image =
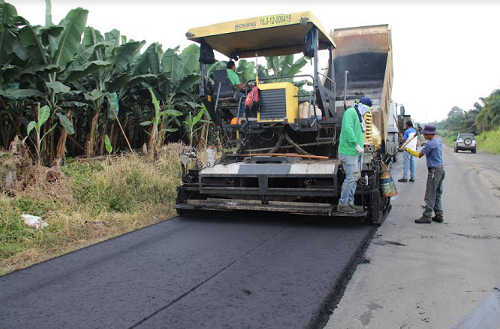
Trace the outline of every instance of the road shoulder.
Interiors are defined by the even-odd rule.
[[[421,215],[426,177],[425,159],[417,160],[417,183],[397,183],[399,194],[393,201],[393,210],[374,238],[366,253],[366,262],[359,265],[347,287],[344,295],[331,317],[325,328],[450,328],[459,322],[500,283],[500,269],[497,265],[497,253],[500,236],[500,203],[491,190],[490,178],[485,177],[469,163],[446,148],[444,154],[446,173],[443,202],[446,222],[418,225],[413,221]],[[393,169],[394,179],[400,178],[402,163]]]

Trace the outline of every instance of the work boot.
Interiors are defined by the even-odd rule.
[[[409,179],[402,178],[397,181],[399,182],[407,182],[408,180]]]
[[[357,211],[363,211],[364,209],[364,207],[359,205],[349,205],[349,207],[350,207]]]
[[[439,223],[443,223],[444,221],[443,217],[440,215],[435,215],[437,216],[432,217],[432,221],[438,222]]]
[[[431,220],[431,218],[424,216],[423,216],[420,218],[415,220],[415,223],[421,224],[425,224],[433,222]]]
[[[409,182],[415,182],[415,179],[414,178],[410,178]]]
[[[337,212],[342,213],[348,214],[352,214],[356,213],[356,210],[348,205],[338,205],[337,208]]]

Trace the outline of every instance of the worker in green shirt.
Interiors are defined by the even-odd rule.
[[[246,95],[245,93],[241,91],[245,86],[245,84],[241,83],[239,77],[236,72],[236,66],[234,61],[229,61],[227,64],[227,74],[229,79],[233,85],[235,87],[239,90],[238,97],[239,105],[239,109],[240,117],[243,113],[244,115],[245,107],[245,99]]]
[[[234,86],[240,90],[244,88],[246,86],[242,83],[240,83],[240,81],[239,77],[236,73],[236,66],[234,61],[229,61],[227,64],[227,74],[229,79],[233,85]]]
[[[341,190],[341,194],[337,210],[338,212],[348,214],[355,213],[359,210],[363,210],[362,207],[354,205],[354,196],[356,189],[357,181],[361,174],[361,158],[364,153],[364,132],[366,128],[363,117],[365,113],[371,111],[372,107],[372,101],[367,97],[362,97],[356,105],[350,108],[345,111],[343,116],[338,151],[345,175],[345,178]]]

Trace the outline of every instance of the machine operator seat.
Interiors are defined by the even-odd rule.
[[[221,70],[215,70],[213,73],[213,77],[215,84],[214,93],[214,97],[221,99],[230,98],[234,98],[236,89],[231,82],[228,77],[226,68]]]
[[[213,79],[215,84],[213,97],[217,102],[218,106],[218,110],[221,110],[223,112],[223,116],[226,120],[230,120],[237,115],[239,101],[238,96],[239,98],[240,91],[236,88],[232,84],[228,77],[227,71],[225,68],[220,70],[215,70],[213,73]]]

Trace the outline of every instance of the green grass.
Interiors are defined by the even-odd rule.
[[[75,161],[63,167],[61,179],[54,183],[47,183],[42,180],[11,196],[0,192],[0,275],[86,246],[169,218],[174,215],[173,205],[175,201],[176,188],[180,183],[181,174],[179,157],[175,151],[167,149],[162,152],[156,161],[134,155],[129,155],[101,161]],[[39,230],[25,225],[20,216],[22,214],[40,215],[50,226]]]
[[[500,155],[500,128],[496,129],[498,130],[484,132],[477,136],[476,137],[479,151]]]

